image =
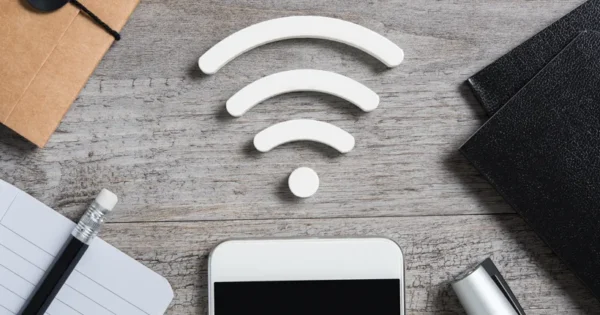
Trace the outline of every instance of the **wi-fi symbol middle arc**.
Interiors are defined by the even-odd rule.
[[[229,62],[245,52],[262,45],[282,40],[301,38],[324,39],[343,43],[361,50],[378,59],[390,68],[398,66],[404,60],[404,51],[394,43],[379,34],[359,25],[338,19],[316,16],[292,16],[265,21],[245,28],[227,37],[208,50],[199,60],[199,67],[205,74],[213,74]],[[273,74],[260,79],[244,87],[228,100],[226,106],[228,112],[235,117],[239,117],[265,100],[278,95],[294,92],[308,91],[326,93],[345,99],[366,112],[372,111],[378,107],[380,99],[376,93],[362,84],[350,78],[332,72],[308,69],[299,69]],[[282,144],[295,141],[313,141],[322,143],[332,147],[343,154],[353,150],[355,143],[354,137],[340,128],[327,122],[312,120],[298,119],[283,122],[273,125],[258,133],[254,139],[254,145],[260,152],[267,152]],[[301,167],[291,173],[288,182],[290,189],[295,196],[303,198],[312,196],[319,189],[319,177],[313,169]]]

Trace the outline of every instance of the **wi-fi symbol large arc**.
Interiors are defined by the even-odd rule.
[[[400,47],[381,35],[357,24],[333,18],[314,16],[294,16],[265,21],[245,28],[227,37],[207,51],[199,60],[199,67],[205,74],[214,74],[226,64],[245,52],[262,45],[282,40],[301,38],[325,39],[346,44],[361,50],[373,56],[389,67],[396,67],[404,60],[404,52]],[[339,74],[320,70],[302,69],[281,72],[267,76],[248,85],[239,91],[226,102],[227,111],[234,117],[239,117],[266,99],[285,93],[304,91],[312,91],[330,94],[347,100],[366,112],[377,109],[380,99],[376,93],[359,82]],[[355,144],[354,137],[345,131],[331,124],[320,121],[299,119],[279,123],[269,127],[257,134],[254,139],[254,145],[260,152],[266,152],[282,144],[294,141],[314,141],[328,145],[343,153],[351,151]],[[297,197],[310,197],[319,189],[319,179],[317,173],[305,166],[293,171],[289,178],[289,188]]]

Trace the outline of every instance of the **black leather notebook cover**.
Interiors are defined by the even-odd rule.
[[[596,296],[600,299],[600,33],[584,32],[574,40],[468,140],[460,150],[565,263],[586,283]]]
[[[600,0],[590,0],[508,53],[467,80],[477,98],[488,114],[492,115],[500,108],[528,82],[570,42],[579,32],[587,30],[594,31],[600,31]]]

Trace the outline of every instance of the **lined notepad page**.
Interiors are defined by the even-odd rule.
[[[97,237],[93,242],[47,311],[48,315],[155,315],[164,314],[173,297],[173,292],[169,284],[165,279]],[[10,315],[17,314],[60,250],[68,239],[75,224],[71,221],[22,191],[7,183],[0,180],[0,315]]]

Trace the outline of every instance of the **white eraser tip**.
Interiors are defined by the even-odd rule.
[[[118,198],[117,195],[106,189],[103,189],[98,195],[95,200],[100,206],[110,211],[112,211],[118,202]]]

